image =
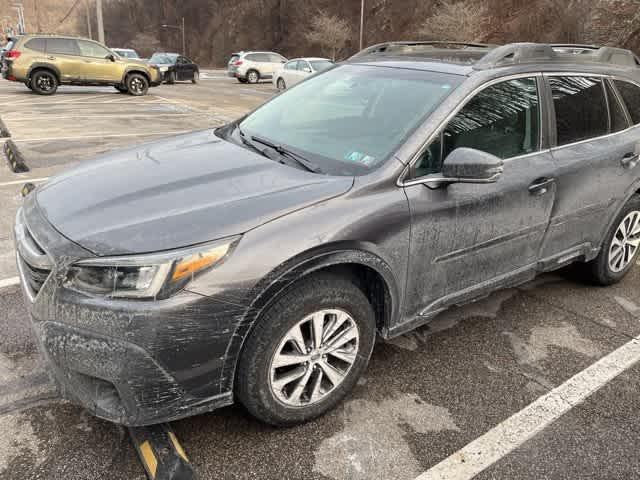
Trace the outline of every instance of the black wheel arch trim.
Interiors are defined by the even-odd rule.
[[[626,190],[622,199],[617,205],[614,213],[611,217],[605,228],[602,233],[602,237],[600,241],[599,247],[601,248],[606,238],[608,232],[609,232],[618,216],[632,197],[636,195],[640,196],[640,180],[637,180]]]
[[[30,80],[32,75],[34,71],[38,70],[43,69],[49,70],[53,72],[57,79],[58,83],[61,83],[61,73],[59,68],[54,65],[43,62],[38,62],[31,65],[27,74],[27,78]]]
[[[338,242],[313,249],[298,255],[278,267],[260,281],[248,293],[246,297],[250,302],[242,319],[239,319],[229,344],[221,379],[221,392],[233,388],[237,365],[246,340],[262,313],[275,299],[299,280],[316,272],[332,267],[355,265],[372,269],[381,277],[385,285],[389,306],[382,327],[378,329],[384,338],[395,320],[399,318],[401,299],[397,283],[391,267],[376,251],[375,245],[362,242]]]
[[[124,72],[123,74],[122,81],[123,84],[126,84],[126,80],[129,75],[133,73],[136,73],[144,75],[149,83],[150,85],[151,83],[151,77],[150,73],[143,68],[133,67],[127,67]]]

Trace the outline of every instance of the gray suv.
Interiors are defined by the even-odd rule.
[[[365,369],[377,336],[389,339],[426,323],[448,307],[479,299],[495,289],[521,284],[543,273],[578,261],[597,285],[617,283],[634,265],[640,242],[640,68],[632,52],[610,48],[512,43],[501,47],[428,43],[403,50],[403,44],[386,44],[300,83],[238,120],[216,130],[196,132],[106,155],[50,180],[26,196],[15,225],[19,269],[36,336],[63,395],[105,419],[130,425],[151,424],[208,411],[239,400],[255,417],[278,426],[310,420],[336,405],[349,392]]]

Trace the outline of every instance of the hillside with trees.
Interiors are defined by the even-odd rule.
[[[162,28],[163,24],[177,25],[185,18],[188,55],[205,65],[224,65],[230,53],[238,50],[261,49],[275,50],[286,56],[318,55],[342,58],[357,51],[359,40],[360,0],[103,0],[106,41],[111,46],[132,47],[147,55],[156,50],[181,50],[181,34],[178,29]],[[640,53],[640,0],[365,0],[364,45],[395,39],[434,39],[480,41],[495,43],[518,41],[545,41],[600,44],[627,47]],[[88,35],[87,10],[95,17],[94,0],[24,0],[29,29],[64,33]],[[11,0],[0,0],[0,7],[11,4]],[[95,38],[95,19],[92,23]]]

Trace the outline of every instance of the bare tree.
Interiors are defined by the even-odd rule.
[[[304,36],[310,43],[319,45],[325,51],[330,52],[330,56],[334,60],[344,48],[352,35],[352,30],[347,20],[342,19],[335,15],[330,15],[325,12],[319,12],[311,21],[311,28]]]
[[[452,41],[476,41],[481,39],[485,30],[483,24],[488,14],[486,5],[484,1],[480,2],[445,0],[436,8],[436,13],[424,22],[418,32],[421,36],[432,39]]]

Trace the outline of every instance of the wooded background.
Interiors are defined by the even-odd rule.
[[[157,50],[181,51],[181,34],[179,30],[161,28],[162,23],[177,25],[185,18],[187,43],[187,54],[203,65],[225,65],[231,52],[250,49],[274,50],[290,58],[296,56],[331,56],[334,51],[339,59],[358,50],[360,0],[103,0],[106,43],[112,47],[129,47],[137,49],[146,56]],[[387,40],[427,39],[470,40],[497,43],[517,41],[543,41],[603,44],[631,48],[640,54],[640,0],[365,0],[365,46]],[[93,35],[96,39],[95,0],[23,0],[28,31],[65,33],[88,36],[87,18],[92,19]],[[15,0],[0,0],[0,20],[8,16],[15,18],[15,11],[9,7]]]

